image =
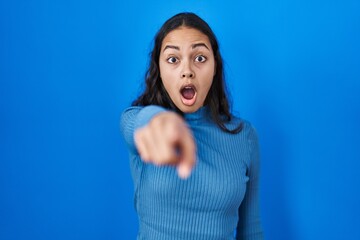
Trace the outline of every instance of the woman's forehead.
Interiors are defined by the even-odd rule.
[[[161,49],[163,49],[168,45],[178,46],[179,48],[183,47],[187,47],[191,46],[196,43],[203,43],[210,49],[211,47],[209,39],[205,34],[198,30],[194,28],[185,27],[181,27],[176,29],[175,29],[168,33],[163,40]]]

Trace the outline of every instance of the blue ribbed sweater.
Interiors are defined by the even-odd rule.
[[[194,136],[197,148],[197,155],[196,164],[189,178],[185,180],[179,178],[175,168],[171,166],[157,166],[143,162],[136,149],[133,136],[136,129],[146,124],[157,114],[166,110],[157,106],[148,106],[146,107],[130,107],[123,112],[121,118],[121,131],[129,148],[130,156],[130,166],[135,188],[135,206],[139,219],[139,230],[137,239],[156,240],[176,240],[181,239],[208,240],[233,239],[256,240],[263,239],[260,217],[259,204],[259,152],[256,132],[249,122],[234,117],[232,121],[227,125],[230,129],[234,128],[243,121],[243,130],[237,134],[230,134],[223,131],[210,119],[208,107],[202,107],[196,112],[183,115]],[[236,237],[233,236],[236,230]]]

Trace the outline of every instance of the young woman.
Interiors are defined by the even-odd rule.
[[[121,116],[121,129],[129,148],[131,169],[135,188],[135,205],[139,218],[139,228],[138,239],[160,240],[165,239],[175,240],[180,239],[210,240],[229,239],[249,239],[254,240],[263,239],[260,217],[259,204],[259,153],[257,135],[250,123],[231,114],[225,86],[222,61],[216,37],[206,22],[193,13],[180,13],[167,20],[156,35],[149,68],[146,75],[146,89]]]

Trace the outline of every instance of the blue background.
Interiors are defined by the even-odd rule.
[[[44,1],[0,1],[0,239],[136,239],[137,219],[133,206],[133,190],[126,148],[119,132],[119,114],[140,92],[153,37],[164,21],[180,11],[194,11],[208,22],[218,37],[226,68],[228,85],[232,95],[234,111],[252,122],[259,132],[262,157],[261,206],[266,239],[286,240],[335,239],[360,239],[360,173],[360,13],[360,2],[355,0],[321,1],[299,0],[211,1],[132,1]]]

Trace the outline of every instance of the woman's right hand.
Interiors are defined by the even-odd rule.
[[[194,139],[190,130],[183,119],[176,113],[167,111],[160,113],[153,117],[149,123],[135,132],[135,143],[138,151],[143,161],[146,162],[152,163],[159,166],[164,165],[175,165],[177,169],[178,175],[182,178],[188,178],[195,163],[196,155],[196,148]]]

